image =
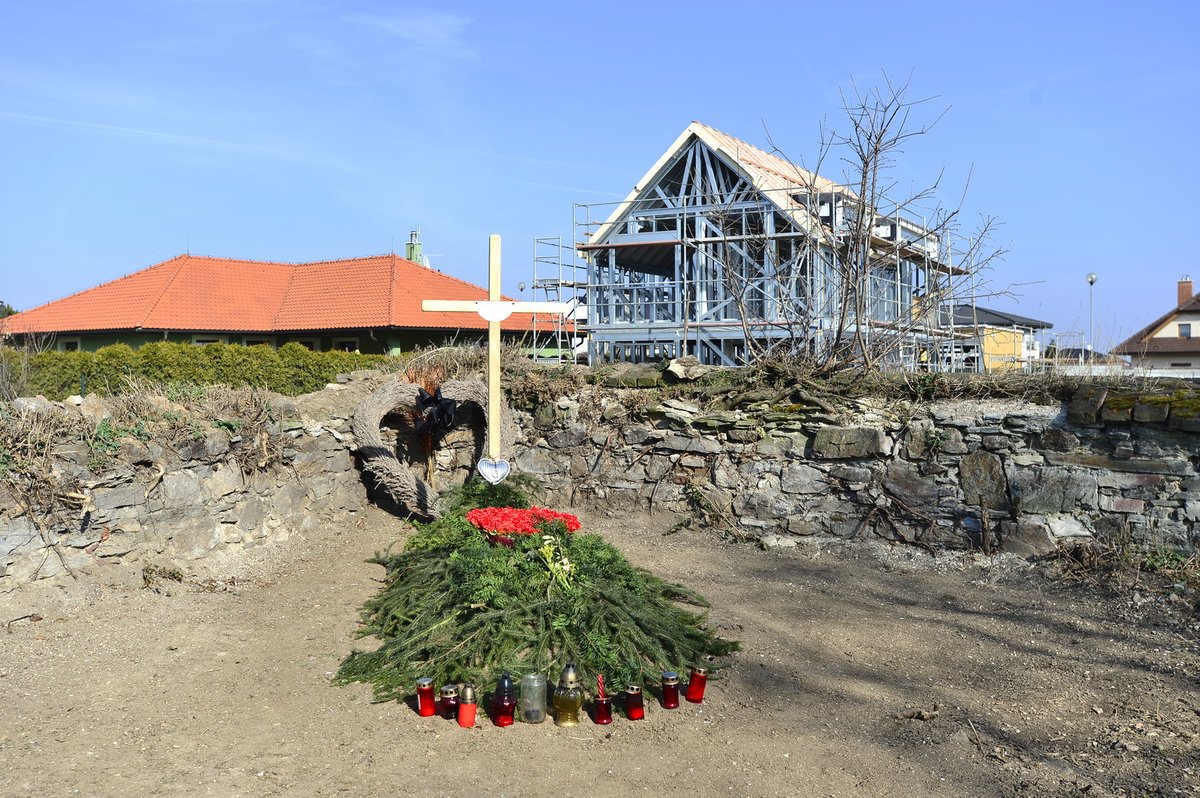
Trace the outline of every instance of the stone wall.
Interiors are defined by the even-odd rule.
[[[1029,556],[1049,552],[1066,539],[1096,537],[1188,551],[1200,550],[1200,425],[1187,407],[1086,391],[1062,407],[971,402],[938,403],[917,407],[900,419],[893,409],[861,402],[852,419],[809,409],[764,407],[708,412],[686,400],[668,399],[645,406],[646,392],[597,386],[517,418],[522,434],[514,447],[517,468],[540,477],[557,506],[588,505],[608,510],[638,509],[696,515],[734,537],[787,546],[811,537],[861,538],[871,536],[940,548],[984,548]],[[0,494],[0,593],[26,582],[106,562],[157,559],[185,565],[284,538],[363,509],[368,497],[357,467],[348,417],[371,385],[341,394],[337,386],[293,403],[281,399],[285,419],[270,431],[281,455],[266,468],[245,467],[244,441],[223,429],[208,429],[203,436],[172,448],[125,438],[114,468],[93,475],[86,444],[63,444],[55,452],[56,475],[81,486],[79,495],[51,512],[28,512],[14,494]],[[474,445],[469,432],[454,432],[435,458],[439,488],[459,482],[468,474]],[[70,412],[46,402],[20,412]]]
[[[1184,406],[1173,413],[1169,402],[1109,397],[1102,389],[1085,391],[1064,407],[970,402],[929,404],[902,420],[867,403],[850,423],[818,413],[763,409],[709,413],[686,401],[668,399],[630,416],[625,407],[639,402],[629,391],[560,399],[553,415],[542,412],[524,419],[526,434],[516,460],[519,469],[540,475],[555,494],[606,508],[636,508],[696,513],[738,537],[757,539],[768,545],[790,545],[807,536],[871,536],[947,548],[984,547],[1028,556],[1052,551],[1062,539],[1097,537],[1189,551],[1200,550],[1200,425]]]
[[[191,571],[189,563],[277,541],[364,508],[367,495],[350,450],[348,411],[318,420],[299,415],[287,399],[280,401],[292,414],[271,430],[271,446],[278,456],[267,468],[243,468],[237,450],[242,440],[225,429],[211,428],[195,439],[173,447],[126,438],[108,470],[94,475],[92,451],[85,443],[59,445],[54,454],[55,480],[80,488],[53,509],[28,508],[28,500],[0,489],[0,594],[31,580],[57,577],[105,563],[126,560],[168,561]],[[71,408],[42,403],[21,412],[71,412]]]

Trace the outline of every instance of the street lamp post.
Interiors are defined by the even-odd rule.
[[[1088,373],[1090,377],[1093,373],[1094,356],[1095,350],[1093,304],[1094,286],[1099,277],[1093,272],[1087,274],[1086,278],[1089,285],[1089,344],[1087,348],[1088,351],[1089,363]]]

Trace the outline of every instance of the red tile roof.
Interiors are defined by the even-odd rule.
[[[0,333],[71,333],[110,330],[171,330],[217,332],[277,332],[391,327],[433,329],[485,329],[488,323],[474,313],[422,312],[421,299],[486,300],[486,289],[391,254],[363,258],[296,264],[240,260],[183,255],[98,286],[0,320]],[[531,314],[515,314],[501,324],[502,330],[530,330]]]
[[[1160,317],[1111,350],[1116,354],[1139,355],[1159,353],[1188,352],[1200,351],[1200,339],[1158,338],[1152,337],[1164,325],[1180,314],[1185,313],[1200,312],[1200,294],[1196,294],[1188,301]]]

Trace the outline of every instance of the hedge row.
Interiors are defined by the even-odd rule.
[[[289,343],[279,348],[217,344],[201,346],[168,342],[156,342],[134,349],[123,343],[105,347],[93,352],[43,352],[31,355],[20,350],[0,349],[0,375],[7,375],[10,381],[23,383],[9,386],[22,394],[40,394],[54,401],[81,392],[82,383],[88,393],[110,395],[126,389],[132,380],[199,385],[218,384],[260,387],[291,396],[319,390],[339,373],[380,366],[394,360],[384,355],[365,355],[338,351],[314,352],[296,343]]]

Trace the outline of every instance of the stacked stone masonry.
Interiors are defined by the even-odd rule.
[[[592,389],[529,414],[517,414],[521,437],[514,448],[517,469],[539,476],[556,504],[693,514],[734,536],[780,546],[819,536],[849,539],[875,537],[940,548],[986,548],[1030,557],[1052,551],[1064,540],[1095,537],[1192,552],[1200,550],[1200,423],[1187,411],[1177,412],[1167,403],[1132,401],[1110,406],[1103,389],[1086,391],[1061,407],[962,402],[926,405],[906,421],[864,409],[851,424],[810,412],[704,412],[696,404],[672,398],[631,415],[629,389]],[[67,443],[56,450],[55,469],[78,478],[88,497],[79,507],[32,515],[10,494],[0,496],[0,590],[108,561],[166,559],[180,564],[281,539],[362,510],[369,498],[356,466],[349,405],[321,420],[297,415],[294,407],[274,431],[284,448],[281,461],[265,469],[244,471],[233,454],[236,437],[219,428],[175,451],[126,439],[116,468],[99,475],[89,472],[87,446]],[[440,487],[459,481],[469,472],[472,444],[456,432],[435,460]],[[24,407],[20,412],[59,412],[53,407]]]
[[[582,424],[578,398],[561,398],[552,419],[545,412],[526,419],[526,438],[516,457],[519,469],[539,475],[555,495],[606,508],[635,508],[697,514],[736,536],[758,540],[767,545],[789,545],[811,535],[850,538],[870,536],[943,548],[981,548],[1030,556],[1051,552],[1066,539],[1099,537],[1191,552],[1200,547],[1200,425],[1190,411],[1173,412],[1169,402],[1135,400],[1111,409],[1105,389],[1086,389],[1063,407],[967,402],[926,405],[917,417],[901,422],[865,411],[853,425],[838,424],[814,414],[721,412],[708,415],[689,402],[669,399],[630,419],[618,395],[603,399],[597,426]]]

